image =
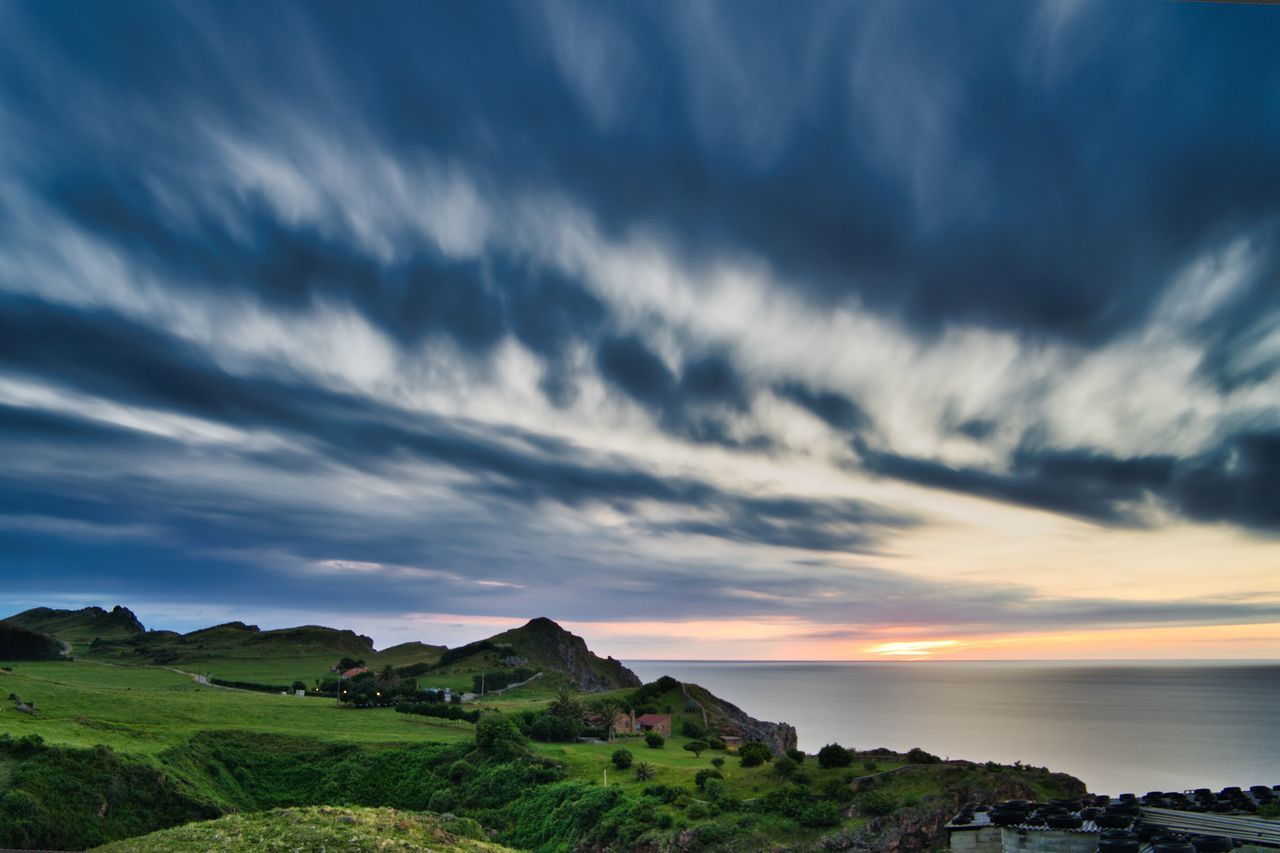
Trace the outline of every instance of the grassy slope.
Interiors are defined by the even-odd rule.
[[[286,685],[300,679],[310,686],[317,680],[332,676],[332,667],[343,657],[364,660],[372,669],[387,665],[402,666],[422,662],[432,663],[438,660],[444,647],[408,642],[377,653],[369,640],[354,633],[320,626],[310,626],[264,631],[239,623],[230,623],[181,635],[171,632],[151,632],[90,650],[83,656],[103,662],[135,664],[158,660],[172,666],[226,680]]]
[[[354,743],[377,747],[416,743],[471,743],[473,726],[396,713],[392,709],[345,710],[324,699],[287,697],[198,686],[191,678],[161,667],[133,667],[78,661],[11,664],[12,672],[0,671],[0,696],[13,691],[37,701],[42,713],[36,718],[0,709],[0,732],[16,737],[39,733],[47,743],[83,747],[106,743],[122,755],[137,756],[163,772],[175,772],[174,753],[160,754],[176,746],[180,754],[199,732],[240,730],[312,740],[321,744]],[[712,767],[712,758],[723,757],[726,792],[747,802],[744,812],[696,817],[674,805],[658,806],[675,817],[677,828],[716,825],[732,830],[724,849],[750,848],[763,842],[807,847],[832,829],[803,829],[790,821],[752,807],[753,800],[789,786],[766,766],[742,769],[735,757],[711,750],[697,757],[681,748],[689,739],[679,734],[683,720],[701,721],[701,713],[685,709],[682,693],[677,688],[652,701],[661,712],[670,706],[677,733],[660,749],[649,749],[640,738],[623,738],[612,744],[531,744],[536,753],[564,763],[570,778],[599,785],[607,768],[609,785],[639,794],[647,785],[662,784],[681,787],[699,799],[692,779],[698,770]],[[905,806],[946,795],[957,777],[954,768],[943,765],[883,778],[875,788]],[[483,703],[485,707],[508,711],[544,707],[557,686],[551,677]],[[811,790],[864,773],[861,756],[850,768],[822,770],[811,756],[802,766],[811,779]],[[653,764],[657,775],[646,783],[612,767],[610,755],[623,746],[633,753],[635,761]],[[997,780],[1020,771],[975,769],[967,774]],[[901,764],[902,758],[876,757],[877,771],[889,770]],[[203,773],[201,762],[180,772],[193,779]],[[864,818],[854,817],[841,824],[846,831],[863,825]],[[11,768],[0,766],[0,797]],[[1040,784],[1039,778],[1026,774],[1028,784]],[[630,690],[604,694],[625,697]]]
[[[481,840],[482,832],[473,821],[380,808],[336,807],[281,808],[249,815],[232,815],[215,820],[189,824],[96,848],[107,853],[163,853],[174,850],[211,850],[320,851],[337,849],[351,851],[422,850],[476,853],[509,849]]]
[[[39,733],[47,742],[84,747],[105,743],[122,752],[153,755],[201,731],[239,729],[313,737],[321,740],[369,743],[424,740],[454,742],[472,738],[470,726],[395,713],[390,710],[356,710],[336,708],[330,699],[288,697],[199,686],[189,677],[158,667],[126,667],[87,662],[11,663],[12,672],[0,671],[0,697],[13,692],[36,702],[41,712],[34,718],[16,712],[6,705],[0,712],[0,730],[16,737]]]
[[[128,611],[117,613],[96,608],[86,608],[72,611],[47,608],[34,608],[14,615],[4,620],[33,631],[53,636],[70,644],[77,651],[82,651],[95,639],[122,640],[138,634],[140,626]]]

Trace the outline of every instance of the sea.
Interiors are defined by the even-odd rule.
[[[1111,794],[1280,783],[1280,663],[1251,661],[853,662],[765,662],[640,660],[627,663],[646,682],[665,675],[701,685],[759,719],[789,722],[797,728],[800,749],[812,753],[831,741],[860,749],[883,747],[901,751],[917,746],[945,758],[1028,764],[1065,772],[1082,779],[1093,793]]]

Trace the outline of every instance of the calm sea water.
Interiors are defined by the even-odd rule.
[[[645,682],[665,674],[703,686],[760,719],[791,722],[797,729],[801,748],[811,753],[830,741],[860,748],[888,747],[899,751],[918,746],[945,757],[1011,763],[1017,760],[1075,775],[1097,794],[1280,783],[1280,664],[1249,662],[925,662],[899,663],[637,661],[628,663]]]

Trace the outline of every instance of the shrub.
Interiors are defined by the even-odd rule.
[[[802,764],[806,757],[804,752],[796,748],[791,748],[786,751],[786,755],[797,764]]]
[[[665,739],[661,734],[651,731],[645,734],[644,738],[646,745],[650,748],[662,748],[665,743]]]
[[[627,769],[633,764],[633,754],[628,750],[624,748],[616,750],[612,753],[611,760],[615,767],[619,769]]]
[[[475,767],[465,760],[459,759],[451,764],[448,769],[447,774],[450,781],[457,783],[465,781],[468,778],[475,772]]]
[[[706,738],[709,748],[713,750],[718,750],[722,751],[726,749],[726,745],[722,738],[715,736],[711,736]]]
[[[717,756],[711,760],[711,764],[718,769],[723,767],[725,763],[725,758]]]
[[[854,797],[854,793],[848,784],[833,779],[824,783],[819,790],[820,796],[831,801],[847,805],[853,801]]]
[[[787,755],[779,756],[775,761],[773,768],[775,773],[780,777],[786,779],[794,775],[797,769],[797,763]]]
[[[525,756],[528,750],[524,736],[512,720],[500,714],[490,714],[482,717],[476,725],[475,742],[477,747],[502,760],[511,760]]]
[[[682,725],[682,734],[687,737],[697,739],[702,738],[705,734],[704,728],[697,722],[690,720],[685,720]]]
[[[896,810],[898,805],[894,799],[886,793],[875,791],[864,793],[858,800],[858,809],[861,814],[869,816],[881,816],[891,814]]]
[[[697,772],[694,779],[696,787],[701,790],[705,787],[706,783],[710,780],[723,778],[721,773],[716,770],[708,769],[702,769]]]
[[[837,743],[831,743],[821,748],[818,753],[817,758],[820,767],[826,769],[851,766],[853,758],[852,752]]]
[[[841,821],[841,812],[835,805],[829,802],[818,802],[806,805],[800,812],[796,819],[802,826],[813,827],[837,826]]]
[[[772,759],[772,754],[764,744],[752,741],[744,744],[739,750],[740,763],[742,767],[751,767],[758,766]]]
[[[306,683],[300,680],[295,680],[292,685],[292,690],[296,692],[299,690],[306,691]]]
[[[718,803],[725,798],[725,789],[724,782],[718,778],[713,778],[706,781],[703,789],[706,796],[711,800]]]
[[[704,804],[697,802],[693,802],[688,807],[686,811],[689,818],[696,820],[704,819],[709,817],[709,811]]]
[[[428,809],[435,812],[452,812],[457,806],[457,796],[453,789],[447,788],[442,788],[432,793],[428,801]]]
[[[809,773],[798,768],[790,777],[790,781],[797,785],[809,785],[813,780]]]
[[[656,774],[656,770],[652,764],[642,761],[635,765],[633,771],[634,778],[639,781],[646,781],[652,778]]]
[[[918,747],[910,749],[906,755],[907,761],[914,764],[935,764],[941,762],[941,758]]]
[[[683,749],[693,752],[696,757],[700,757],[701,752],[705,751],[708,747],[706,741],[694,740],[687,743],[683,746]]]
[[[863,768],[868,772],[873,772],[878,769],[878,765],[876,761],[868,759],[863,762]]]

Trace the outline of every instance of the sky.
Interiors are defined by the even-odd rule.
[[[185,630],[235,618],[270,627],[316,622],[361,630],[382,645],[413,639],[457,645],[545,614],[621,659],[1265,658],[1280,655],[1280,34],[1275,11],[1247,5],[1146,2],[823,2],[141,3],[0,3],[0,610],[126,604],[149,626]]]

